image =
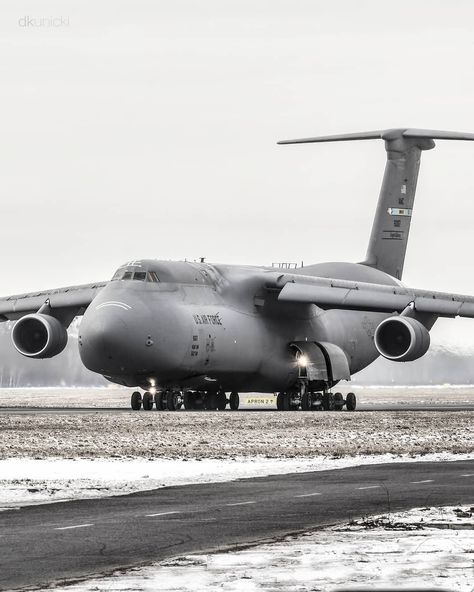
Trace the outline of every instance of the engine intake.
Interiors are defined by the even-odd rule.
[[[67,331],[57,318],[48,315],[36,313],[26,315],[17,321],[12,330],[12,340],[15,347],[19,353],[27,357],[34,358],[50,358],[57,355],[66,347],[67,341]]]
[[[404,316],[397,316],[386,319],[379,324],[375,331],[374,338],[375,345],[378,351],[381,355],[389,360],[403,362],[416,360],[424,355],[427,351],[430,345],[430,336],[428,331],[420,322],[413,318]]]

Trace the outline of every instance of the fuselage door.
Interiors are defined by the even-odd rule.
[[[322,381],[327,382],[329,378],[327,365],[325,357],[320,347],[316,343],[303,341],[305,342],[295,342],[289,345],[294,352],[296,362],[298,366],[299,378],[307,378],[310,382],[315,381]]]

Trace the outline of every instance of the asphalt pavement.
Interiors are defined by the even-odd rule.
[[[416,507],[458,504],[474,504],[474,461],[420,462],[361,466],[336,470],[271,476],[220,483],[200,484],[164,488],[125,496],[30,506],[11,511],[0,512],[0,590],[10,590],[30,586],[40,586],[63,580],[73,580],[110,572],[116,569],[141,565],[184,554],[210,552],[282,537],[286,534],[318,528],[370,514],[383,513]]]
[[[125,405],[122,407],[75,407],[57,406],[53,407],[17,406],[0,406],[0,415],[6,415],[59,414],[63,415],[97,413],[119,413],[132,412],[131,408]],[[397,403],[359,404],[355,413],[366,411],[436,411],[443,412],[474,411],[474,402],[437,403],[424,403]],[[260,407],[254,406],[243,406],[236,412],[277,412],[276,407],[264,406]],[[186,411],[182,409],[178,413],[202,413],[202,411]],[[132,413],[148,413],[148,411],[140,410]],[[235,413],[236,411],[225,410],[225,413]],[[152,409],[150,413],[156,413],[156,409]],[[161,411],[158,413],[170,413],[167,411]],[[347,413],[344,409],[341,413]],[[317,414],[318,410],[313,412]]]

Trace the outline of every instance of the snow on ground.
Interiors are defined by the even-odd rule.
[[[415,411],[341,413],[325,412],[270,413],[266,411],[173,413],[163,412],[101,411],[92,409],[85,413],[78,411],[0,413],[0,508],[15,507],[26,504],[123,494],[170,485],[225,480],[290,472],[322,470],[362,464],[412,460],[452,460],[474,457],[474,425],[470,411]],[[0,390],[0,407],[14,403],[27,406],[76,405],[83,407],[107,406],[124,407],[128,406],[129,390],[114,388],[97,389],[48,389]],[[400,396],[413,402],[429,399],[437,402],[474,400],[474,389],[438,389],[427,387],[411,389],[362,390],[360,397],[393,401]]]
[[[467,453],[474,452],[473,411],[418,411],[328,412],[289,412],[283,413],[263,411],[223,412],[156,412],[108,411],[56,413],[0,413],[0,459],[13,458],[148,458],[229,459],[238,457],[305,458],[317,456],[346,456],[378,454],[424,454],[438,452]]]
[[[118,572],[108,577],[98,578],[69,586],[54,588],[58,592],[122,592],[132,590],[136,592],[168,591],[179,592],[243,592],[274,591],[297,592],[322,590],[327,591],[358,586],[366,589],[378,587],[423,588],[435,587],[462,592],[472,592],[473,586],[474,521],[472,515],[474,508],[425,508],[362,520],[356,523],[288,537],[278,542],[255,546],[243,550],[216,554],[182,556],[147,567]]]
[[[158,459],[153,460],[135,459],[114,460],[102,459],[14,459],[0,460],[0,511],[26,505],[127,494],[166,486],[225,481],[276,474],[337,469],[352,466],[392,462],[439,461],[474,459],[473,454],[460,454],[438,453],[415,457],[405,455],[395,456],[390,454],[339,458],[320,457],[296,459],[240,458],[234,459],[180,460]]]

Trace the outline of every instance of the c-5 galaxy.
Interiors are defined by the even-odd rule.
[[[474,140],[474,134],[415,129],[392,129],[379,131],[310,138],[278,142],[282,144],[384,139],[387,161],[365,261],[358,263],[322,263],[296,268],[215,265],[205,262],[134,260],[120,267],[110,281],[0,298],[0,321],[16,320],[11,333],[14,347],[28,358],[48,358],[58,355],[67,344],[67,328],[77,315],[83,315],[78,340],[80,357],[85,366],[113,383],[144,389],[131,394],[132,409],[194,409],[237,409],[241,392],[277,393],[278,410],[356,409],[354,393],[343,396],[330,390],[341,380],[347,381],[380,355],[395,362],[413,361],[427,353],[430,343],[429,332],[438,317],[474,317],[474,297],[408,288],[401,282],[421,155],[435,146],[434,140]]]

